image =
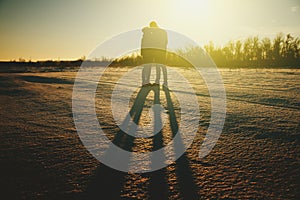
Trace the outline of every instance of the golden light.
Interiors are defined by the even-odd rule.
[[[212,11],[211,8],[211,1],[207,0],[175,0],[174,3],[174,11],[180,16],[185,17],[185,15],[198,17],[208,17]]]

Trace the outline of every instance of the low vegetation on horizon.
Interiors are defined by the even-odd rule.
[[[205,46],[205,50],[209,53],[218,66],[231,67],[264,67],[268,66],[271,67],[293,67],[300,68],[300,38],[294,37],[290,34],[285,35],[279,34],[272,40],[266,37],[261,39],[257,36],[253,37],[249,37],[241,42],[241,40],[233,41],[228,42],[224,47],[215,47],[212,42]]]
[[[300,38],[294,37],[290,34],[285,35],[280,33],[272,40],[266,37],[261,39],[257,36],[245,38],[244,40],[230,41],[224,46],[217,46],[212,42],[204,46],[205,51],[197,46],[190,46],[184,49],[180,49],[174,52],[167,52],[167,66],[188,67],[192,65],[186,60],[184,58],[201,62],[201,56],[205,56],[207,52],[216,64],[218,67],[235,68],[300,68]],[[58,61],[52,60],[32,62],[32,61],[21,58],[17,61],[4,62],[0,62],[0,72],[5,68],[20,66],[25,67],[53,67],[61,69],[79,67],[83,61],[89,62],[93,66],[105,65],[110,64],[110,66],[137,66],[142,64],[142,59],[138,51],[129,55],[124,56],[120,58],[112,59],[103,57],[101,58],[96,58],[92,60],[87,60],[84,56],[78,60],[70,61]]]
[[[294,37],[290,34],[285,35],[279,34],[272,40],[266,37],[261,39],[257,36],[249,37],[244,40],[230,41],[223,47],[216,47],[213,42],[211,42],[203,47],[219,68],[220,67],[234,68],[269,67],[278,68],[283,67],[300,68],[300,38]],[[201,56],[206,53],[199,47],[195,46],[191,46],[184,49],[180,49],[175,52],[168,52],[167,59],[167,65],[172,66],[190,66],[190,64],[182,58],[189,58],[189,60],[196,60],[196,62],[201,63]],[[116,64],[127,65],[136,65],[141,63],[141,57],[137,54],[128,56],[115,60]],[[204,62],[203,66],[205,66]]]

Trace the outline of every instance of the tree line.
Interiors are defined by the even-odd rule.
[[[189,61],[192,61],[200,66],[209,66],[213,64],[207,55],[209,55],[218,67],[237,68],[288,68],[300,68],[300,38],[294,37],[290,34],[285,35],[280,33],[273,39],[267,38],[269,37],[260,38],[256,36],[249,37],[243,40],[229,41],[225,46],[217,46],[212,42],[204,46],[204,49],[197,46],[190,46],[183,49],[179,49],[174,52],[168,51],[167,54],[166,65],[170,66],[187,67],[193,66]],[[62,69],[65,67],[79,67],[83,61],[90,66],[106,65],[110,63],[110,66],[138,66],[143,64],[143,60],[138,50],[128,55],[114,59],[102,57],[98,59],[88,60],[84,57],[81,58],[75,61],[52,61],[54,60],[33,62],[23,59],[19,59],[19,62],[14,61],[6,62],[0,62],[0,66],[4,65],[7,68],[19,66],[30,67],[38,67],[45,66],[58,67]]]
[[[244,40],[230,41],[223,47],[217,47],[211,42],[207,45],[204,46],[205,49],[209,54],[218,66],[225,67],[295,67],[300,68],[300,39],[297,37],[293,37],[290,33],[284,36],[281,32],[272,40],[266,37],[261,39],[257,36],[249,37]]]
[[[261,39],[257,36],[249,37],[243,40],[229,41],[226,45],[218,47],[212,42],[204,46],[205,52],[199,46],[191,46],[184,49],[180,49],[174,52],[167,52],[167,59],[166,64],[170,66],[177,66],[186,67],[191,65],[185,58],[196,61],[196,63],[200,63],[206,66],[210,64],[201,61],[207,52],[218,67],[242,68],[259,67],[264,68],[277,67],[300,68],[300,40],[298,37],[294,37],[290,34],[284,35],[280,33],[272,40],[269,38],[265,37]],[[116,65],[129,66],[142,64],[142,59],[138,52],[119,58],[113,61],[112,65]]]

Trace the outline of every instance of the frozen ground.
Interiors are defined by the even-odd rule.
[[[221,73],[224,81],[227,97],[227,114],[223,132],[211,153],[200,161],[197,156],[210,119],[210,96],[202,78],[194,72],[182,69],[177,70],[188,79],[196,93],[200,111],[199,129],[192,145],[180,159],[161,170],[144,174],[133,174],[116,171],[100,163],[88,152],[79,139],[72,117],[72,91],[75,72],[60,72],[0,74],[0,96],[1,157],[0,161],[1,185],[2,194],[12,199],[79,198],[117,199],[121,197],[125,199],[203,199],[220,198],[243,199],[300,199],[300,129],[299,125],[300,109],[300,70],[249,69],[237,70],[222,69]],[[111,114],[111,94],[116,82],[129,69],[123,68],[113,68],[105,72],[99,84],[96,97],[96,110],[100,125],[109,139],[122,148],[137,152],[144,152],[156,150],[170,142],[174,133],[174,123],[180,127],[179,117],[181,109],[175,93],[185,92],[174,74],[170,71],[170,91],[166,92],[161,88],[151,87],[148,97],[138,104],[141,112],[138,121],[141,126],[149,125],[149,110],[156,100],[155,95],[159,94],[159,101],[165,110],[163,115],[167,116],[166,124],[160,134],[152,138],[133,138],[121,132]],[[132,108],[140,91],[140,80],[131,79],[125,87],[132,87],[134,91],[130,98],[128,109]],[[99,144],[101,148],[105,149],[105,144]],[[171,99],[172,105],[167,104]]]

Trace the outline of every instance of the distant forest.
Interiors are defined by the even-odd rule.
[[[167,66],[188,67],[192,65],[186,60],[183,57],[196,62],[201,66],[209,66],[212,64],[203,61],[207,54],[207,52],[218,67],[235,68],[296,68],[300,69],[300,39],[289,34],[285,35],[280,33],[272,40],[266,37],[261,39],[257,36],[245,38],[244,40],[230,41],[224,46],[215,46],[213,42],[211,42],[204,46],[205,51],[201,48],[197,46],[191,46],[184,49],[180,49],[174,52],[167,52]],[[17,61],[4,62],[0,62],[0,72],[6,71],[10,72],[19,71],[25,71],[29,68],[36,67],[46,67],[55,68],[59,70],[69,69],[80,67],[83,61],[91,67],[108,65],[113,66],[137,66],[142,64],[142,59],[139,52],[137,52],[115,59],[103,58],[92,60],[87,60],[83,57],[74,61],[52,61],[54,60],[32,62],[21,58]]]
[[[217,66],[224,67],[293,67],[300,68],[300,39],[289,34],[285,36],[283,34],[279,34],[272,40],[266,37],[261,39],[257,36],[253,37],[249,37],[244,40],[231,41],[227,43],[224,47],[215,47],[212,42],[205,46],[204,47],[205,49],[213,59]]]
[[[212,42],[204,46],[205,51],[209,54],[218,67],[235,68],[282,68],[280,67],[289,68],[300,68],[300,39],[289,34],[285,36],[281,33],[272,40],[266,37],[261,39],[257,36],[249,37],[244,40],[230,41],[223,47],[218,47]],[[201,48],[192,46],[185,49],[178,50],[175,52],[168,52],[167,59],[167,65],[172,66],[190,66],[190,64],[181,57],[189,58],[191,60],[196,60],[197,63],[201,63],[201,58],[205,52]],[[137,54],[121,58],[114,61],[115,64],[128,65],[133,65],[140,64],[142,58]],[[199,62],[197,62],[198,58]],[[204,62],[203,66],[205,66]]]

